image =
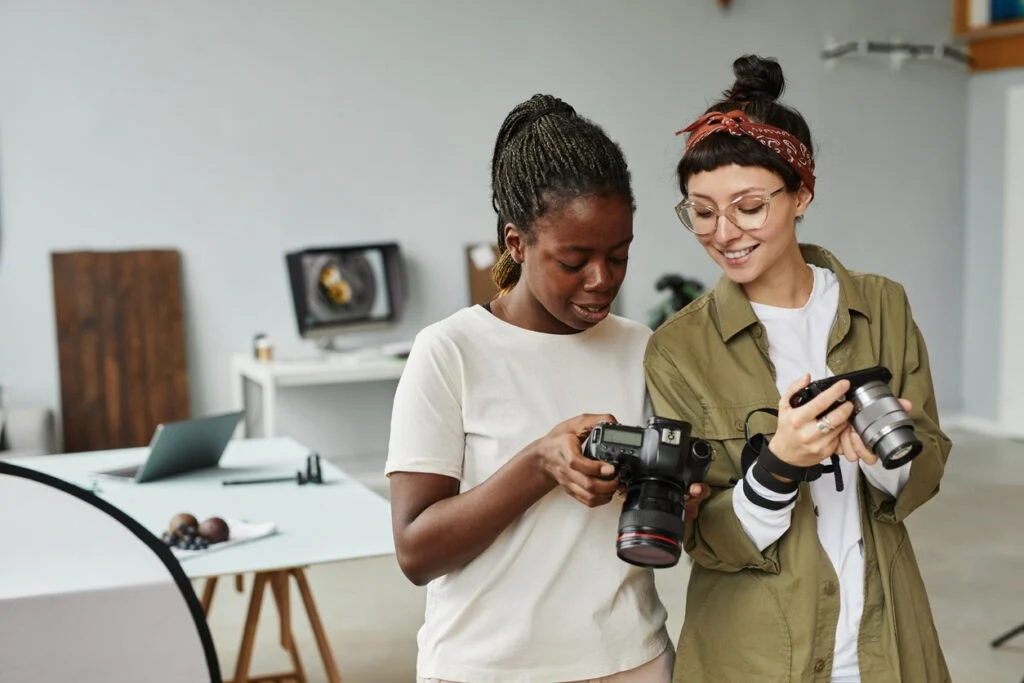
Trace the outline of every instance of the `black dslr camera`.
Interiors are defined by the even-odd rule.
[[[908,463],[922,451],[922,442],[916,437],[913,421],[903,409],[898,400],[892,393],[888,384],[893,376],[886,367],[877,366],[812,382],[794,395],[790,402],[793,407],[798,407],[811,400],[838,381],[848,379],[851,385],[847,394],[821,414],[827,414],[845,400],[852,400],[854,408],[851,418],[852,425],[863,441],[881,460],[884,468],[895,469]]]
[[[618,557],[631,564],[643,567],[672,567],[680,558],[683,529],[684,505],[691,483],[704,481],[714,453],[709,443],[691,435],[690,423],[665,418],[651,417],[646,427],[630,426],[613,423],[600,423],[593,428],[582,447],[583,454],[589,458],[613,464],[620,479],[626,488],[626,497],[620,516],[616,546]]]

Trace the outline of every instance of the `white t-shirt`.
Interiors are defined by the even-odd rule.
[[[631,566],[618,558],[614,550],[621,500],[589,509],[557,486],[497,537],[490,547],[462,568],[428,583],[424,626],[419,630],[418,677],[479,683],[530,683],[589,679],[633,669],[657,657],[670,642],[665,627],[666,612],[657,595],[652,571]],[[620,423],[638,425],[644,420],[645,387],[642,360],[650,329],[613,315],[586,331],[562,336],[525,330],[502,321],[482,307],[474,305],[424,329],[417,335],[396,393],[386,471],[432,472],[460,479],[462,492],[482,483],[526,445],[549,432],[556,424],[582,413],[612,413]]]
[[[909,466],[886,471],[879,462],[872,466],[850,462],[841,456],[839,460],[844,486],[843,492],[837,492],[834,474],[826,473],[810,484],[812,500],[818,511],[818,537],[838,576],[840,587],[840,611],[836,634],[832,674],[832,683],[855,683],[860,681],[857,648],[860,621],[863,609],[864,566],[858,488],[858,469],[876,487],[896,497],[909,475]],[[840,284],[833,272],[827,269],[809,265],[815,277],[812,292],[803,308],[792,309],[751,303],[753,310],[765,327],[769,343],[769,355],[775,367],[777,388],[782,395],[794,381],[809,371],[812,381],[833,375],[826,362],[828,339],[837,313]],[[780,538],[789,527],[794,502],[778,511],[762,509],[742,494],[741,486],[751,486],[759,495],[772,500],[795,499],[795,494],[778,494],[759,484],[749,472],[733,495],[734,509],[749,537],[762,550]]]

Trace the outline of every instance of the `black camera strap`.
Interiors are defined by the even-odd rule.
[[[830,457],[831,465],[819,464],[807,467],[794,466],[778,458],[768,447],[768,440],[763,433],[758,433],[751,437],[749,431],[749,420],[756,413],[763,412],[778,418],[778,410],[771,408],[759,408],[748,412],[744,422],[744,435],[745,443],[741,456],[741,469],[744,476],[749,468],[755,465],[769,473],[797,482],[812,482],[826,473],[833,473],[837,491],[843,491],[844,485],[838,455],[833,453]],[[756,477],[763,483],[769,480]],[[755,469],[755,475],[759,474]]]

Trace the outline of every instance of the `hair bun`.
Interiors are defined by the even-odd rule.
[[[554,96],[545,94],[536,94],[524,103],[530,120],[534,120],[550,114],[563,114],[569,116],[576,116],[576,111],[572,106],[560,99]]]
[[[745,55],[735,60],[733,64],[733,71],[736,79],[731,89],[725,91],[724,95],[727,100],[737,102],[760,100],[777,101],[785,89],[785,80],[780,64],[774,59],[761,57],[754,55]]]
[[[497,163],[504,148],[515,138],[537,121],[549,115],[554,114],[567,118],[576,118],[576,111],[572,106],[557,97],[546,94],[537,94],[515,106],[506,118],[498,135],[492,160],[492,178],[497,169]]]

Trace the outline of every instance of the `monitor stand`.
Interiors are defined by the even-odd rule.
[[[316,340],[319,353],[323,359],[331,363],[346,364],[358,364],[380,360],[382,356],[377,346],[360,346],[353,343],[342,343],[338,337],[323,337]]]
[[[407,341],[389,343],[382,345],[370,345],[338,344],[338,337],[330,337],[317,339],[317,346],[323,358],[332,363],[349,364],[355,364],[377,362],[398,358],[403,359],[407,357],[412,343]]]

